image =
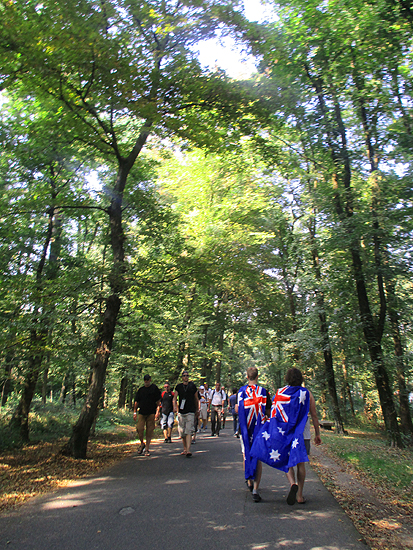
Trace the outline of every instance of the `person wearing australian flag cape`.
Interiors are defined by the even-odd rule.
[[[304,438],[304,431],[310,412],[316,432],[315,444],[320,444],[319,428],[314,399],[310,391],[302,386],[303,378],[300,370],[293,368],[288,370],[285,379],[287,383],[285,387],[278,389],[272,403],[270,420],[261,426],[255,437],[250,453],[252,457],[285,472],[290,483],[290,492],[287,499],[287,504],[302,503],[306,502],[302,494],[305,478],[305,462],[309,461]],[[294,469],[297,465],[297,484]]]
[[[252,491],[252,495],[254,502],[260,502],[261,498],[258,493],[258,489],[261,477],[262,469],[262,464],[255,458],[251,457],[250,452],[251,446],[265,419],[267,414],[269,414],[271,401],[266,389],[258,385],[258,371],[256,367],[248,367],[247,372],[248,384],[240,388],[237,394],[237,403],[235,409],[238,414],[241,437],[241,444],[244,457],[245,478],[248,488]]]

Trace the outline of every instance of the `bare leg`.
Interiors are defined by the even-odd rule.
[[[255,479],[253,483],[253,492],[258,492],[258,489],[260,482],[262,474],[262,462],[258,460],[257,465]]]
[[[297,481],[298,487],[297,498],[297,502],[301,503],[304,502],[303,493],[303,489],[306,476],[306,471],[305,464],[304,462],[297,464]]]
[[[192,452],[190,451],[191,447],[191,434],[189,434],[182,437],[184,452],[186,455],[188,452]]]
[[[290,467],[288,471],[286,474],[287,479],[290,484],[290,486],[296,483],[295,478],[295,473],[294,468]]]

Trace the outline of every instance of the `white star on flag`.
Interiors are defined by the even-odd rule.
[[[281,427],[278,427],[279,434],[280,432],[282,436],[283,435],[285,434],[285,430],[284,432]]]
[[[266,431],[265,430],[262,434],[262,435],[265,439],[266,441],[270,438],[270,434]]]
[[[307,395],[305,391],[301,390],[300,389],[300,394],[299,401],[300,399],[300,404],[305,404],[306,399],[306,395]]]
[[[292,448],[295,449],[298,445],[298,440],[296,437],[292,443]]]
[[[269,456],[272,460],[277,461],[281,455],[280,454],[278,451],[279,450],[272,450]]]

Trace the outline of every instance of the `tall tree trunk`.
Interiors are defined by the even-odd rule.
[[[50,315],[54,308],[54,304],[47,303],[43,290],[43,283],[45,279],[50,281],[56,279],[58,272],[58,259],[61,243],[61,220],[58,212],[52,206],[49,211],[49,221],[41,256],[36,272],[36,280],[37,292],[41,303],[35,307],[32,320],[32,328],[30,332],[27,368],[22,394],[18,405],[13,414],[10,424],[19,428],[22,441],[29,442],[29,414],[37,383],[41,370],[50,328]],[[57,198],[55,177],[52,172],[52,201]],[[49,264],[47,264],[47,255],[50,245]],[[53,254],[51,245],[52,237],[54,250]]]
[[[316,235],[315,216],[309,220],[308,228],[309,228],[313,266],[315,277],[318,287],[315,291],[322,345],[324,360],[324,365],[328,390],[331,399],[333,416],[337,433],[345,433],[344,425],[339,406],[333,362],[333,357],[331,349],[327,318],[325,307],[324,293],[322,289],[322,277],[316,239]]]
[[[380,293],[381,308],[377,324],[372,314],[364,275],[364,269],[360,251],[359,242],[353,227],[353,203],[351,181],[351,169],[350,158],[348,153],[346,133],[341,114],[341,108],[332,91],[334,110],[335,132],[332,131],[327,105],[324,96],[323,83],[321,79],[312,77],[310,70],[306,67],[307,74],[317,94],[319,105],[325,120],[328,146],[336,171],[333,177],[334,205],[338,216],[348,237],[350,251],[362,326],[365,339],[368,347],[388,437],[390,443],[402,447],[403,445],[397,420],[397,416],[387,372],[384,363],[381,342],[385,315],[383,309],[382,293]],[[342,183],[344,194],[344,205],[342,199],[339,187],[339,182]],[[333,134],[340,136],[340,143],[334,143]]]
[[[352,417],[354,420],[355,416],[355,413],[354,404],[348,380],[348,374],[346,362],[346,359],[343,359],[342,363],[343,379],[343,384],[344,388],[343,388],[348,400]]]
[[[119,393],[118,402],[118,409],[124,409],[126,405],[127,387],[128,389],[129,380],[127,376],[123,376],[121,380]]]
[[[9,395],[11,394],[12,388],[12,371],[14,364],[14,353],[7,353],[5,358],[4,373],[4,379],[2,387],[0,406],[2,407],[5,406]]]
[[[394,285],[391,280],[386,279],[385,285],[388,298],[388,314],[390,321],[396,359],[396,370],[399,394],[400,418],[401,428],[403,433],[411,437],[413,433],[413,426],[410,409],[409,400],[409,392],[406,385],[405,374],[404,354],[401,339],[399,324],[399,318],[397,310],[397,300]]]
[[[96,351],[91,364],[92,375],[85,402],[78,419],[73,428],[71,436],[66,445],[62,448],[61,453],[75,458],[84,459],[87,454],[87,444],[91,428],[98,412],[99,401],[102,395],[108,363],[111,351],[121,304],[121,299],[125,286],[125,270],[126,272],[124,245],[125,238],[122,219],[123,196],[128,176],[150,133],[153,121],[147,120],[144,125],[132,151],[127,159],[118,156],[119,168],[115,185],[112,191],[112,198],[108,211],[113,262],[109,280],[111,292],[105,302],[105,308],[98,328],[96,340]]]

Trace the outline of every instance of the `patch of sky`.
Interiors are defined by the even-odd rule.
[[[258,59],[246,51],[245,45],[237,43],[233,37],[218,35],[215,39],[211,39],[199,42],[194,50],[202,66],[207,69],[219,69],[223,70],[232,78],[238,79],[249,78],[255,71]],[[272,6],[259,0],[244,0],[243,7],[243,13],[248,20],[262,23],[279,20]]]

